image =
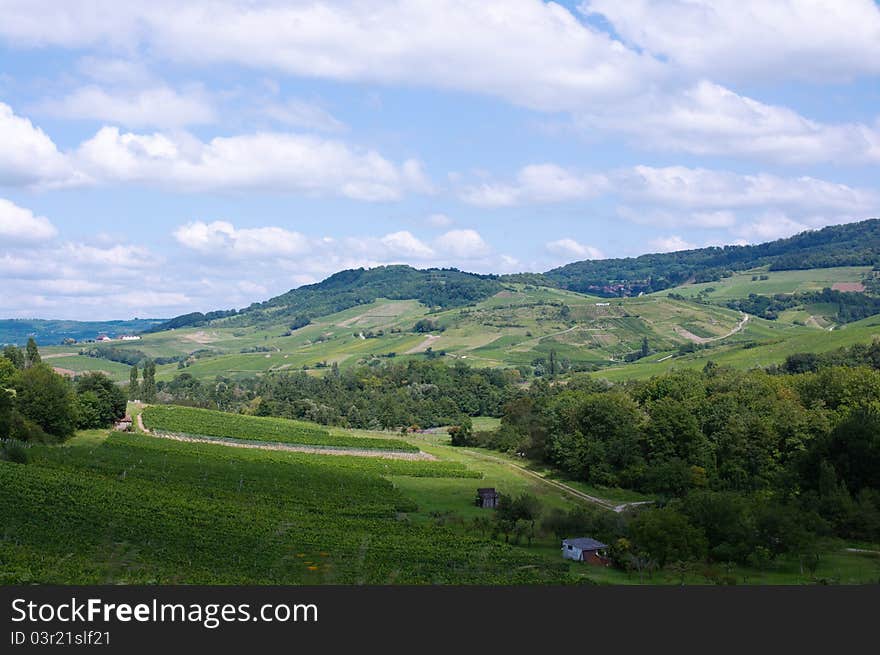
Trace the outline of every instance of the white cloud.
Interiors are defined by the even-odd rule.
[[[205,254],[222,254],[233,257],[272,256],[291,256],[300,255],[308,251],[310,244],[308,239],[300,233],[279,227],[237,228],[231,223],[224,221],[215,221],[208,223],[201,221],[194,221],[179,227],[173,233],[176,240],[185,247]]]
[[[119,124],[129,127],[150,127],[177,128],[185,126],[212,123],[217,119],[214,109],[202,91],[194,89],[182,94],[166,86],[159,86],[141,89],[123,88],[111,91],[95,85],[89,85],[77,89],[64,97],[43,102],[37,107],[37,111],[51,116],[69,119],[87,119]]]
[[[386,235],[380,239],[381,243],[395,256],[402,257],[410,257],[420,259],[424,259],[432,257],[435,253],[431,248],[407,231],[400,231]]]
[[[787,237],[804,231],[811,228],[811,225],[793,219],[781,212],[765,212],[760,215],[750,222],[739,226],[733,231],[736,235],[751,243],[764,242]]]
[[[615,30],[627,43],[670,61],[676,66],[696,74],[736,79],[799,79],[829,81],[845,80],[859,74],[875,74],[880,72],[880,9],[873,0],[806,0],[775,2],[755,0],[588,0],[580,5],[583,11],[600,13],[612,23]]]
[[[449,231],[437,238],[434,243],[437,249],[455,258],[468,259],[482,257],[488,255],[491,249],[476,230],[470,229],[459,229]]]
[[[450,227],[454,223],[453,219],[446,215],[441,213],[435,213],[430,215],[425,219],[428,224],[433,227],[442,228]]]
[[[0,186],[62,186],[77,183],[76,175],[66,158],[57,148],[54,142],[39,128],[33,125],[30,120],[16,115],[10,106],[0,102],[0,182]]]
[[[562,5],[534,0],[422,0],[400,3],[371,0],[356,3],[190,2],[183,6],[169,0],[119,3],[103,0],[57,3],[46,0],[6,0],[5,20],[0,25],[0,38],[19,46],[50,45],[73,47],[108,44],[130,50],[140,46],[161,57],[192,64],[233,64],[303,76],[341,80],[424,85],[493,95],[521,105],[554,111],[633,93],[649,73],[659,75],[660,67],[653,59],[626,48],[604,33],[583,22]]]
[[[712,82],[702,81],[678,93],[667,92],[644,95],[622,106],[609,105],[598,111],[577,113],[576,120],[584,130],[602,129],[629,135],[636,146],[662,150],[681,151],[699,155],[732,155],[752,157],[789,164],[821,162],[880,162],[880,127],[856,123],[829,124],[810,120],[787,108],[763,103],[741,95]]]
[[[600,250],[592,246],[582,244],[571,238],[564,238],[546,243],[545,245],[546,250],[553,254],[565,257],[577,257],[583,259],[603,259],[604,255]]]
[[[794,178],[786,178],[763,173],[748,175],[708,169],[678,166],[662,167],[637,166],[616,173],[615,186],[625,198],[653,205],[665,205],[696,210],[724,210],[773,206],[813,211],[849,212],[856,216],[880,208],[880,196],[875,192],[805,176]],[[729,214],[717,211],[698,211],[693,215],[704,219],[702,224],[730,224]]]
[[[689,242],[677,235],[657,238],[650,241],[649,245],[652,252],[671,252],[694,249],[699,246]]]
[[[344,132],[348,127],[321,106],[294,98],[281,102],[273,102],[264,107],[263,112],[267,117],[286,125],[294,127],[330,132]]]
[[[395,200],[408,191],[426,192],[431,187],[418,161],[409,160],[397,165],[371,150],[355,150],[342,142],[310,136],[284,133],[267,133],[215,138],[205,143],[189,135],[121,133],[117,128],[105,127],[78,148],[75,157],[78,164],[93,178],[108,183],[130,182],[149,184],[173,189],[194,191],[258,189],[319,195],[339,195],[359,200],[376,201]]]
[[[96,47],[123,58],[90,66],[106,78],[137,74],[124,65],[126,55],[145,50],[158,59],[195,66],[233,65],[297,76],[360,83],[415,85],[487,95],[543,112],[569,112],[593,139],[597,130],[628,135],[635,146],[702,154],[734,155],[784,163],[880,161],[880,125],[869,122],[821,123],[784,107],[763,103],[727,88],[758,78],[839,81],[880,72],[880,12],[873,0],[774,2],[759,0],[635,0],[626,3],[597,0],[582,3],[581,13],[602,14],[615,38],[559,3],[536,0],[417,0],[393,3],[376,0],[337,3],[230,2],[152,0],[148,2],[6,0],[0,38],[16,48],[53,45],[71,48]],[[289,125],[335,131],[339,122],[320,108],[296,100],[268,105],[266,112]],[[468,190],[466,199],[482,206],[509,206],[520,202],[518,186],[486,185]],[[141,102],[115,110],[145,120]],[[562,180],[554,191],[565,194],[568,181]]]
[[[550,163],[527,165],[519,170],[514,183],[485,183],[478,185],[465,187],[459,194],[461,199],[467,203],[483,207],[502,207],[528,203],[552,203],[586,199],[601,194],[608,187],[608,180],[604,175],[588,173],[577,173]]]
[[[8,200],[0,198],[0,236],[3,240],[24,241],[45,241],[57,235],[57,230],[47,218],[34,215],[32,211],[18,206]]]

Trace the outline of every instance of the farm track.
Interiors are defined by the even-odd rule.
[[[323,447],[265,442],[246,442],[224,438],[204,437],[153,432],[145,428],[141,414],[138,414],[137,421],[138,427],[143,433],[153,437],[191,443],[205,443],[232,447],[326,455],[349,456],[416,461],[437,461],[436,457],[428,453],[420,452],[416,453],[408,452],[336,447]]]
[[[741,331],[749,321],[749,315],[744,313],[743,312],[743,317],[734,329],[723,335],[709,338],[697,336],[684,328],[680,326],[674,326],[673,331],[695,343],[702,344],[723,340]]]
[[[616,504],[608,500],[587,494],[563,483],[553,480],[519,465],[508,462],[502,459],[474,452],[466,449],[464,452],[479,459],[483,459],[502,464],[517,470],[526,475],[539,480],[544,483],[559,489],[576,498],[615,512],[620,513],[631,507],[648,504],[653,504],[653,501],[640,501]]]

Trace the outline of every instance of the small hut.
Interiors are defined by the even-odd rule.
[[[607,545],[591,538],[571,538],[563,540],[561,551],[564,559],[570,559],[596,565],[605,566],[611,565],[606,553]]]
[[[498,506],[499,495],[495,488],[478,488],[475,502],[477,507],[484,508],[497,508]]]

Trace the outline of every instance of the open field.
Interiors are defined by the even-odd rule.
[[[674,368],[701,368],[709,361],[738,368],[753,368],[782,363],[787,356],[797,353],[811,352],[820,353],[859,343],[870,343],[880,337],[880,316],[875,316],[839,327],[830,331],[804,327],[776,325],[771,322],[753,318],[738,337],[713,348],[678,357],[664,358],[673,353],[661,354],[629,365],[604,369],[595,375],[612,380],[649,377]]]
[[[856,266],[803,270],[770,271],[765,267],[734,273],[734,275],[716,282],[689,284],[657,292],[652,296],[665,297],[671,292],[688,297],[696,297],[702,293],[712,301],[724,301],[746,297],[751,293],[762,295],[787,294],[810,291],[820,291],[824,288],[830,288],[839,283],[859,283],[865,274],[871,271],[871,267]],[[751,278],[766,276],[765,280]]]

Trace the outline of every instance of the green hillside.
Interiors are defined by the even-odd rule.
[[[872,266],[880,262],[880,218],[865,221],[833,226],[758,245],[713,247],[659,254],[647,254],[634,258],[591,260],[572,263],[543,274],[550,282],[567,289],[608,296],[626,296],[659,291],[692,281],[701,282],[720,281],[726,273],[765,266],[774,271],[813,269],[848,266]]]
[[[313,320],[309,325],[291,331],[286,323],[261,322],[252,326],[230,326],[224,321],[200,328],[186,328],[144,335],[141,341],[115,344],[114,353],[173,360],[159,367],[159,379],[168,379],[183,371],[199,378],[212,378],[218,375],[245,376],[266,372],[308,368],[317,372],[334,364],[344,367],[384,360],[442,357],[448,361],[463,361],[475,366],[531,366],[551,357],[571,368],[594,368],[612,365],[639,354],[646,339],[650,352],[668,352],[690,343],[716,343],[736,336],[743,315],[731,309],[666,298],[647,297],[607,300],[552,288],[507,284],[503,290],[475,304],[437,312],[414,300],[381,299]],[[93,358],[95,368],[107,367],[107,359]],[[63,349],[47,348],[43,351],[51,356]],[[76,357],[78,362],[91,358]]]

